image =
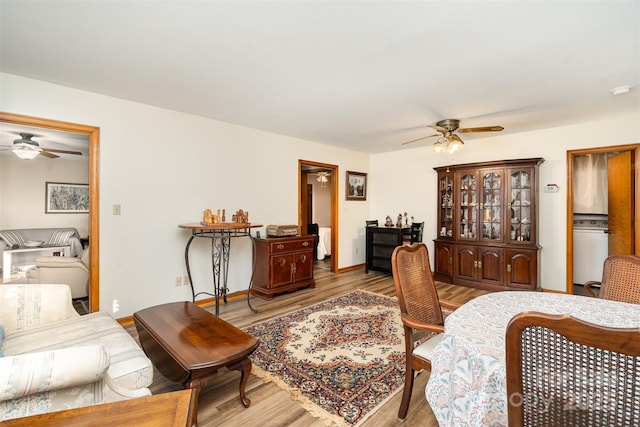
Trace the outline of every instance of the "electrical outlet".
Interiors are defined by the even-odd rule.
[[[185,286],[189,286],[189,279],[188,275],[184,275],[182,278],[182,285]]]
[[[112,313],[114,314],[118,312],[119,310],[119,301],[117,299],[113,299],[112,306]]]
[[[174,281],[174,286],[176,286],[177,287],[182,285],[182,276],[175,276]]]

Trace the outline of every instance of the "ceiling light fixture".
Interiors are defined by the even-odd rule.
[[[30,146],[20,145],[22,146],[14,147],[12,151],[19,158],[25,160],[30,160],[34,158],[39,155],[39,150],[29,147]]]
[[[327,172],[326,172],[322,171],[324,172],[319,172],[318,175],[317,182],[319,182],[320,183],[322,188],[326,187],[327,181],[328,183],[328,177],[331,175]]]
[[[438,140],[433,144],[432,149],[435,153],[446,152],[452,154],[460,150],[464,143],[460,138],[452,134],[448,134],[443,137],[438,138]]]
[[[631,86],[627,85],[623,86],[620,86],[612,89],[611,92],[614,95],[619,95],[628,93],[630,90]]]

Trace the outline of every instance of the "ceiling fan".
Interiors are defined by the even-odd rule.
[[[20,133],[21,138],[14,141],[12,146],[1,146],[0,150],[6,150],[11,149],[16,156],[27,161],[34,158],[39,154],[45,157],[52,158],[56,158],[61,157],[53,153],[69,154],[72,155],[82,155],[82,152],[77,151],[41,148],[38,142],[33,140],[34,135],[27,133]]]
[[[505,129],[501,126],[494,126],[467,128],[459,128],[459,120],[455,119],[446,119],[438,121],[435,125],[429,125],[429,127],[440,133],[416,139],[402,143],[403,146],[414,142],[433,137],[440,136],[434,144],[432,148],[436,152],[446,151],[452,153],[460,149],[464,143],[460,137],[455,132],[464,133],[495,132]]]

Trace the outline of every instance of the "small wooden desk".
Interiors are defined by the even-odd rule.
[[[195,390],[182,390],[173,392],[138,398],[42,414],[4,421],[0,424],[4,427],[33,426],[46,427],[62,426],[67,427],[98,425],[126,427],[184,427],[191,426],[194,422],[196,409],[194,405],[196,401],[193,397]]]
[[[178,227],[190,230],[192,234],[186,245],[185,252],[185,260],[187,272],[192,293],[192,301],[195,302],[196,297],[201,294],[213,295],[215,299],[215,315],[219,316],[219,299],[221,295],[225,303],[227,302],[227,294],[228,290],[227,285],[229,259],[231,238],[236,237],[250,236],[251,228],[259,228],[263,225],[246,223],[217,223],[205,225],[201,223],[180,224]],[[208,238],[212,240],[211,247],[213,281],[214,287],[214,293],[202,292],[195,293],[190,267],[189,258],[189,249],[192,242],[195,237]],[[247,301],[250,308],[255,312],[257,312],[251,305],[248,291]]]
[[[245,395],[245,388],[252,366],[249,356],[259,346],[259,341],[250,335],[203,309],[191,302],[175,302],[147,308],[134,313],[134,321],[142,348],[158,370],[170,381],[181,383],[184,388],[195,389],[195,407],[197,413],[197,400],[201,389],[211,382],[220,368],[226,367],[230,370],[242,371],[239,388],[240,398],[244,406],[248,407],[251,402]]]

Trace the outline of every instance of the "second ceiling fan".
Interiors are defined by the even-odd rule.
[[[445,119],[439,121],[434,125],[429,125],[429,127],[435,130],[439,133],[419,138],[402,143],[402,145],[406,145],[415,142],[433,137],[440,136],[433,146],[433,150],[437,152],[445,151],[452,153],[460,149],[464,143],[460,137],[455,132],[464,133],[495,132],[505,129],[501,126],[474,127],[472,128],[459,128],[460,121],[457,119]]]

